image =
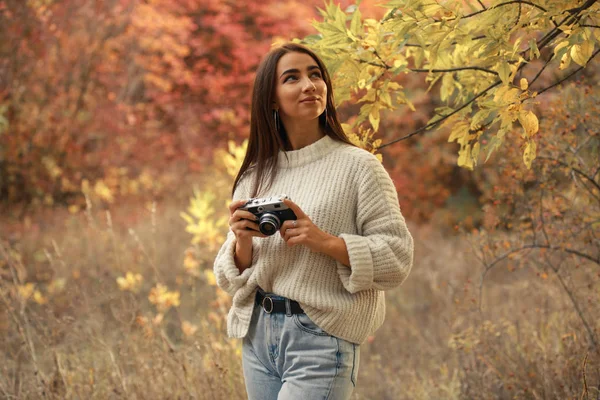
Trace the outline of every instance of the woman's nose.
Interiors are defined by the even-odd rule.
[[[317,88],[316,87],[313,81],[309,78],[307,78],[304,83],[303,90],[306,91],[313,91]]]

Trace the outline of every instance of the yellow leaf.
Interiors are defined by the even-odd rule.
[[[464,167],[468,169],[473,170],[473,160],[471,156],[471,147],[467,145],[463,148],[459,150],[459,152],[458,165]]]
[[[559,69],[562,70],[568,68],[571,62],[571,58],[570,53],[565,53],[561,58]]]
[[[33,300],[38,304],[42,305],[47,303],[47,299],[42,295],[40,291],[36,290],[35,289],[33,296]]]
[[[198,328],[197,326],[185,320],[184,320],[181,327],[184,334],[189,337],[194,335]]]
[[[571,58],[578,64],[584,67],[592,55],[594,48],[594,43],[590,40],[582,42],[584,43],[574,45],[571,49]]]
[[[525,131],[524,137],[528,138],[532,136],[539,131],[539,124],[537,116],[533,112],[529,111],[521,111],[518,118],[520,123],[523,127]]]
[[[121,291],[129,291],[137,293],[141,285],[143,278],[140,273],[134,274],[130,272],[127,272],[125,277],[118,277],[116,281]]]
[[[569,42],[566,40],[565,40],[556,45],[554,49],[554,54],[557,55],[558,55],[559,51],[567,46],[568,46]]]
[[[205,269],[204,271],[205,279],[206,277],[206,282],[211,286],[216,286],[216,278],[214,274],[213,270],[209,269]]]
[[[528,141],[524,152],[523,157],[524,162],[528,169],[532,168],[531,167],[532,162],[536,157],[536,145],[535,141],[531,140],[529,141]]]
[[[102,199],[110,203],[112,203],[114,199],[113,196],[111,189],[101,180],[100,180],[98,181],[97,181],[94,187],[94,192]]]
[[[441,99],[441,100],[445,102],[445,101],[449,100],[455,89],[454,82],[454,78],[452,74],[448,73],[443,75],[442,82],[442,86],[440,91]]]
[[[520,84],[521,90],[525,91],[526,90],[528,89],[528,82],[526,78],[521,78],[520,80]]]
[[[374,104],[369,114],[369,121],[373,127],[374,131],[377,131],[379,127],[380,117],[379,112],[379,108],[378,104]]]
[[[456,142],[461,143],[462,143],[464,137],[468,134],[469,124],[465,122],[459,122],[455,124],[454,125],[454,126],[451,133],[449,139],[448,137],[448,142],[458,141]]]
[[[473,146],[471,153],[471,155],[472,159],[476,162],[478,158],[480,149],[480,143],[478,142],[476,142]]]
[[[17,288],[19,296],[23,301],[27,301],[30,298],[34,291],[34,286],[32,283],[28,283],[24,285],[18,285]]]

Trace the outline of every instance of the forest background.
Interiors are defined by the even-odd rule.
[[[401,207],[416,242],[415,266],[405,285],[387,293],[387,323],[363,344],[355,399],[514,398],[533,399],[600,398],[600,188],[598,62],[599,8],[595,1],[420,1],[354,2],[194,0],[1,0],[0,13],[0,394],[5,398],[245,398],[239,340],[226,339],[224,324],[231,298],[216,286],[211,264],[227,229],[227,207],[232,180],[242,160],[248,131],[250,96],[255,67],[271,46],[297,37],[320,52],[334,76],[335,91],[344,128],[355,143],[379,155],[397,186]]]

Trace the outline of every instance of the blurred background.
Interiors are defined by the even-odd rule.
[[[216,286],[211,264],[227,230],[227,210],[232,182],[243,157],[249,130],[250,97],[256,66],[273,44],[316,33],[311,21],[319,19],[322,0],[245,2],[232,0],[0,0],[0,398],[36,398],[245,399],[240,340],[227,338],[224,323],[231,299]],[[520,141],[508,139],[500,150],[472,171],[457,166],[457,143],[448,143],[448,130],[429,131],[381,150],[383,162],[396,185],[402,210],[416,243],[415,266],[404,286],[388,292],[386,324],[363,344],[355,399],[600,399],[600,225],[598,61],[594,61],[570,81],[539,97],[536,112],[540,119],[539,156],[530,170],[524,166]],[[403,107],[383,114],[377,138],[387,142],[424,126],[440,104],[423,75],[407,74],[398,78],[417,111]],[[363,0],[359,6],[364,18],[380,19],[386,11],[374,0]],[[345,103],[339,110],[342,121],[352,121],[359,108]],[[540,77],[542,84],[557,80],[550,72]],[[345,10],[355,2],[335,0]]]

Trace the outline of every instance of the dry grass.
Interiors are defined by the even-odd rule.
[[[240,353],[241,340],[226,340],[224,318],[230,300],[219,294],[207,275],[191,276],[182,267],[190,239],[178,214],[187,205],[161,203],[157,207],[123,206],[111,210],[111,214],[101,211],[73,215],[60,211],[32,220],[18,229],[5,222],[0,226],[0,289],[0,398],[169,399],[245,399]],[[358,385],[354,399],[600,399],[599,352],[588,347],[589,341],[568,297],[553,278],[541,279],[531,267],[509,272],[501,266],[486,279],[481,311],[478,306],[480,269],[464,237],[445,236],[430,227],[411,227],[417,243],[414,270],[404,286],[388,293],[386,322],[373,338],[362,346]],[[597,335],[600,329],[598,276],[583,270],[572,283],[589,300],[586,309]],[[180,294],[180,305],[160,312],[147,296],[157,282]],[[116,280],[128,272],[138,273],[144,278],[137,292],[120,290]],[[200,260],[200,268],[210,269],[210,263]],[[24,283],[35,284],[28,293]],[[36,289],[41,297],[33,298]]]

